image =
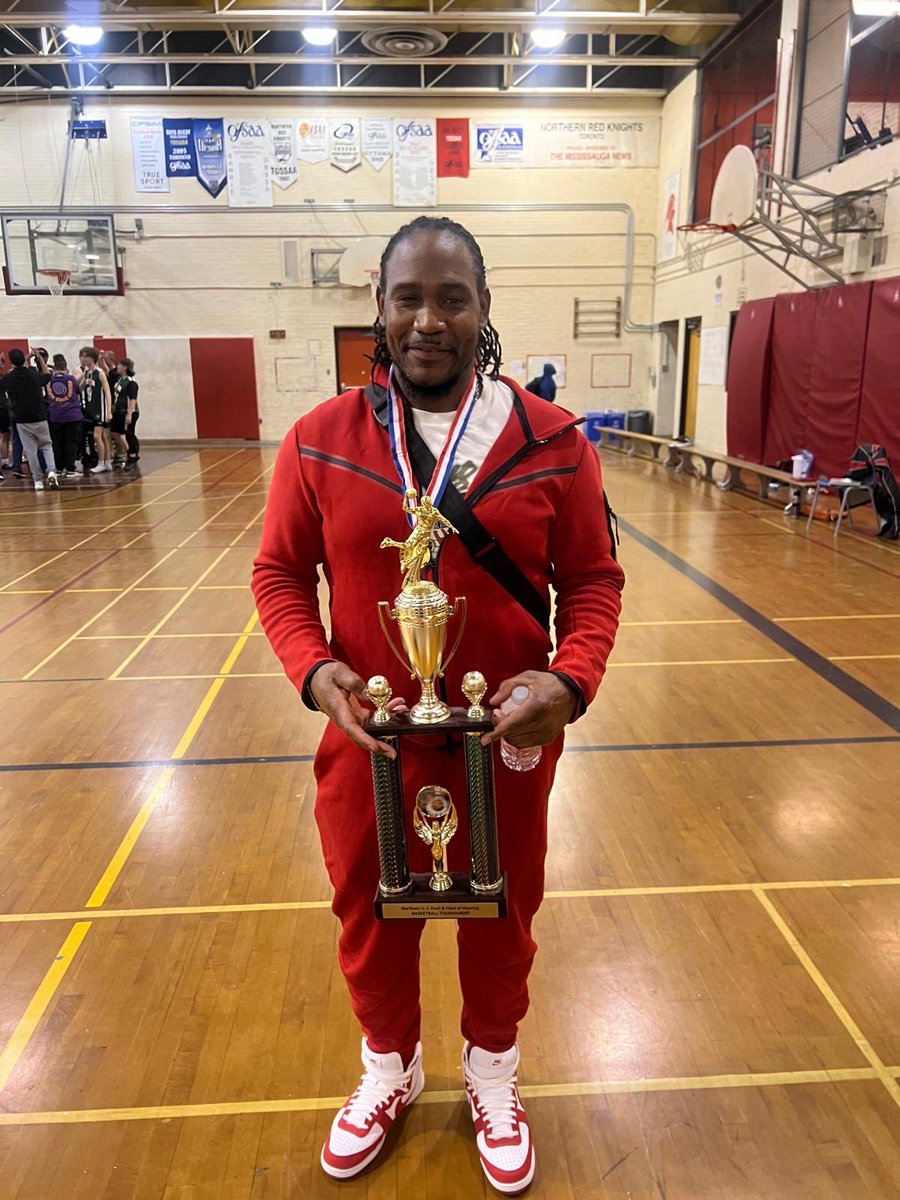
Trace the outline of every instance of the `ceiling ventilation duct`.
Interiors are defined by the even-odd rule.
[[[362,38],[363,45],[371,52],[389,58],[398,59],[427,57],[444,49],[448,40],[446,35],[435,29],[395,28],[379,28],[366,33]]]

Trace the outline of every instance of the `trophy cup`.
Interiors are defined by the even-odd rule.
[[[421,697],[406,714],[388,712],[391,690],[384,676],[372,676],[366,689],[377,710],[366,725],[372,734],[395,748],[395,760],[376,754],[371,755],[381,878],[375,900],[376,917],[383,919],[502,917],[506,915],[505,878],[499,864],[492,748],[481,746],[481,735],[493,728],[490,711],[480,704],[488,687],[482,674],[472,670],[463,677],[463,691],[469,702],[468,708],[450,706],[437,696],[436,684],[458,648],[465,623],[466,598],[457,598],[453,604],[435,583],[421,580],[421,571],[432,561],[436,531],[457,532],[425,495],[417,504],[415,492],[406,492],[403,508],[416,521],[405,543],[385,538],[380,547],[399,549],[403,582],[392,608],[385,600],[378,603],[379,620],[393,653],[421,686]],[[431,873],[410,873],[408,864],[401,747],[404,735],[443,736],[460,732],[464,742],[471,859],[471,873],[447,871],[447,846],[457,827],[456,809],[447,788],[434,784],[420,789],[412,818],[415,832],[432,849]],[[451,653],[445,657],[447,626],[452,616],[459,614],[461,623]],[[389,619],[397,622],[406,659],[392,641]]]

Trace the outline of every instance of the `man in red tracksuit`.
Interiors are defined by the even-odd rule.
[[[467,596],[469,614],[462,645],[444,681],[451,703],[462,704],[461,678],[469,669],[483,672],[499,707],[518,684],[528,686],[528,698],[484,737],[517,747],[544,746],[538,765],[525,774],[495,763],[500,855],[508,877],[508,919],[461,921],[458,927],[464,1074],[484,1174],[498,1191],[513,1194],[529,1184],[536,1165],[530,1130],[517,1092],[517,1027],[528,1007],[527,979],[536,949],[530,925],[542,899],[548,800],[566,724],[580,716],[598,688],[616,634],[623,577],[614,552],[597,457],[568,412],[534,397],[499,375],[500,341],[489,320],[490,299],[481,252],[468,230],[446,219],[420,217],[394,235],[382,256],[373,386],[330,399],[296,422],[278,457],[252,582],[261,622],[278,656],[306,703],[330,717],[316,756],[316,817],[341,929],[339,960],[363,1034],[361,1083],[336,1116],[322,1154],[322,1167],[337,1179],[355,1175],[378,1155],[391,1122],[422,1090],[419,991],[419,921],[376,922],[373,903],[379,872],[369,753],[394,754],[366,732],[365,677],[386,674],[396,696],[411,686],[387,647],[375,613],[378,600],[392,601],[401,585],[396,552],[379,550],[383,537],[404,541],[410,531],[402,503],[409,484],[439,504],[452,488],[486,532],[474,554],[460,535],[444,538],[432,574],[448,597]],[[405,796],[433,783],[465,797],[463,749],[452,738],[404,741]],[[317,591],[320,566],[330,590],[331,637],[322,628]],[[410,838],[410,869],[429,870],[428,848]],[[468,853],[464,803],[453,854],[464,862]],[[556,593],[556,653],[549,635],[550,584]]]

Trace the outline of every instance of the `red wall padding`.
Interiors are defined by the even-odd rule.
[[[27,340],[23,339],[4,339],[0,338],[0,351],[6,356],[3,366],[3,372],[11,370],[11,365],[8,359],[9,350],[17,347],[27,354],[29,349]]]
[[[259,429],[254,348],[253,338],[191,338],[190,343],[192,374],[198,439],[236,439],[259,440]]]
[[[772,357],[769,408],[763,462],[773,464],[786,459],[805,446],[808,406],[810,399],[810,385],[813,366],[815,315],[817,300],[816,291],[779,295],[775,300],[772,336]]]
[[[813,293],[816,299],[812,366],[805,438],[801,445],[814,454],[813,475],[844,476],[857,443],[856,437],[872,285],[868,283],[824,289]]]
[[[126,339],[119,337],[104,337],[96,334],[93,338],[93,346],[99,351],[104,351],[108,350],[113,352],[118,360],[127,357]]]
[[[858,423],[855,439],[856,444],[874,442],[885,446],[895,472],[900,475],[900,278],[878,280],[873,284]]]
[[[771,330],[775,304],[774,297],[746,303],[739,310],[730,347],[727,386],[727,446],[729,455],[758,463],[763,461],[768,410],[771,360]]]

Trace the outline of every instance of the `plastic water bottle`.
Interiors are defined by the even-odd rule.
[[[517,748],[509,744],[505,739],[501,739],[500,746],[500,752],[502,761],[509,769],[520,772],[532,770],[540,761],[542,750],[540,746],[533,747]],[[529,698],[529,688],[524,685],[518,685],[513,690],[510,696],[500,707],[500,712],[505,716],[512,712]]]

